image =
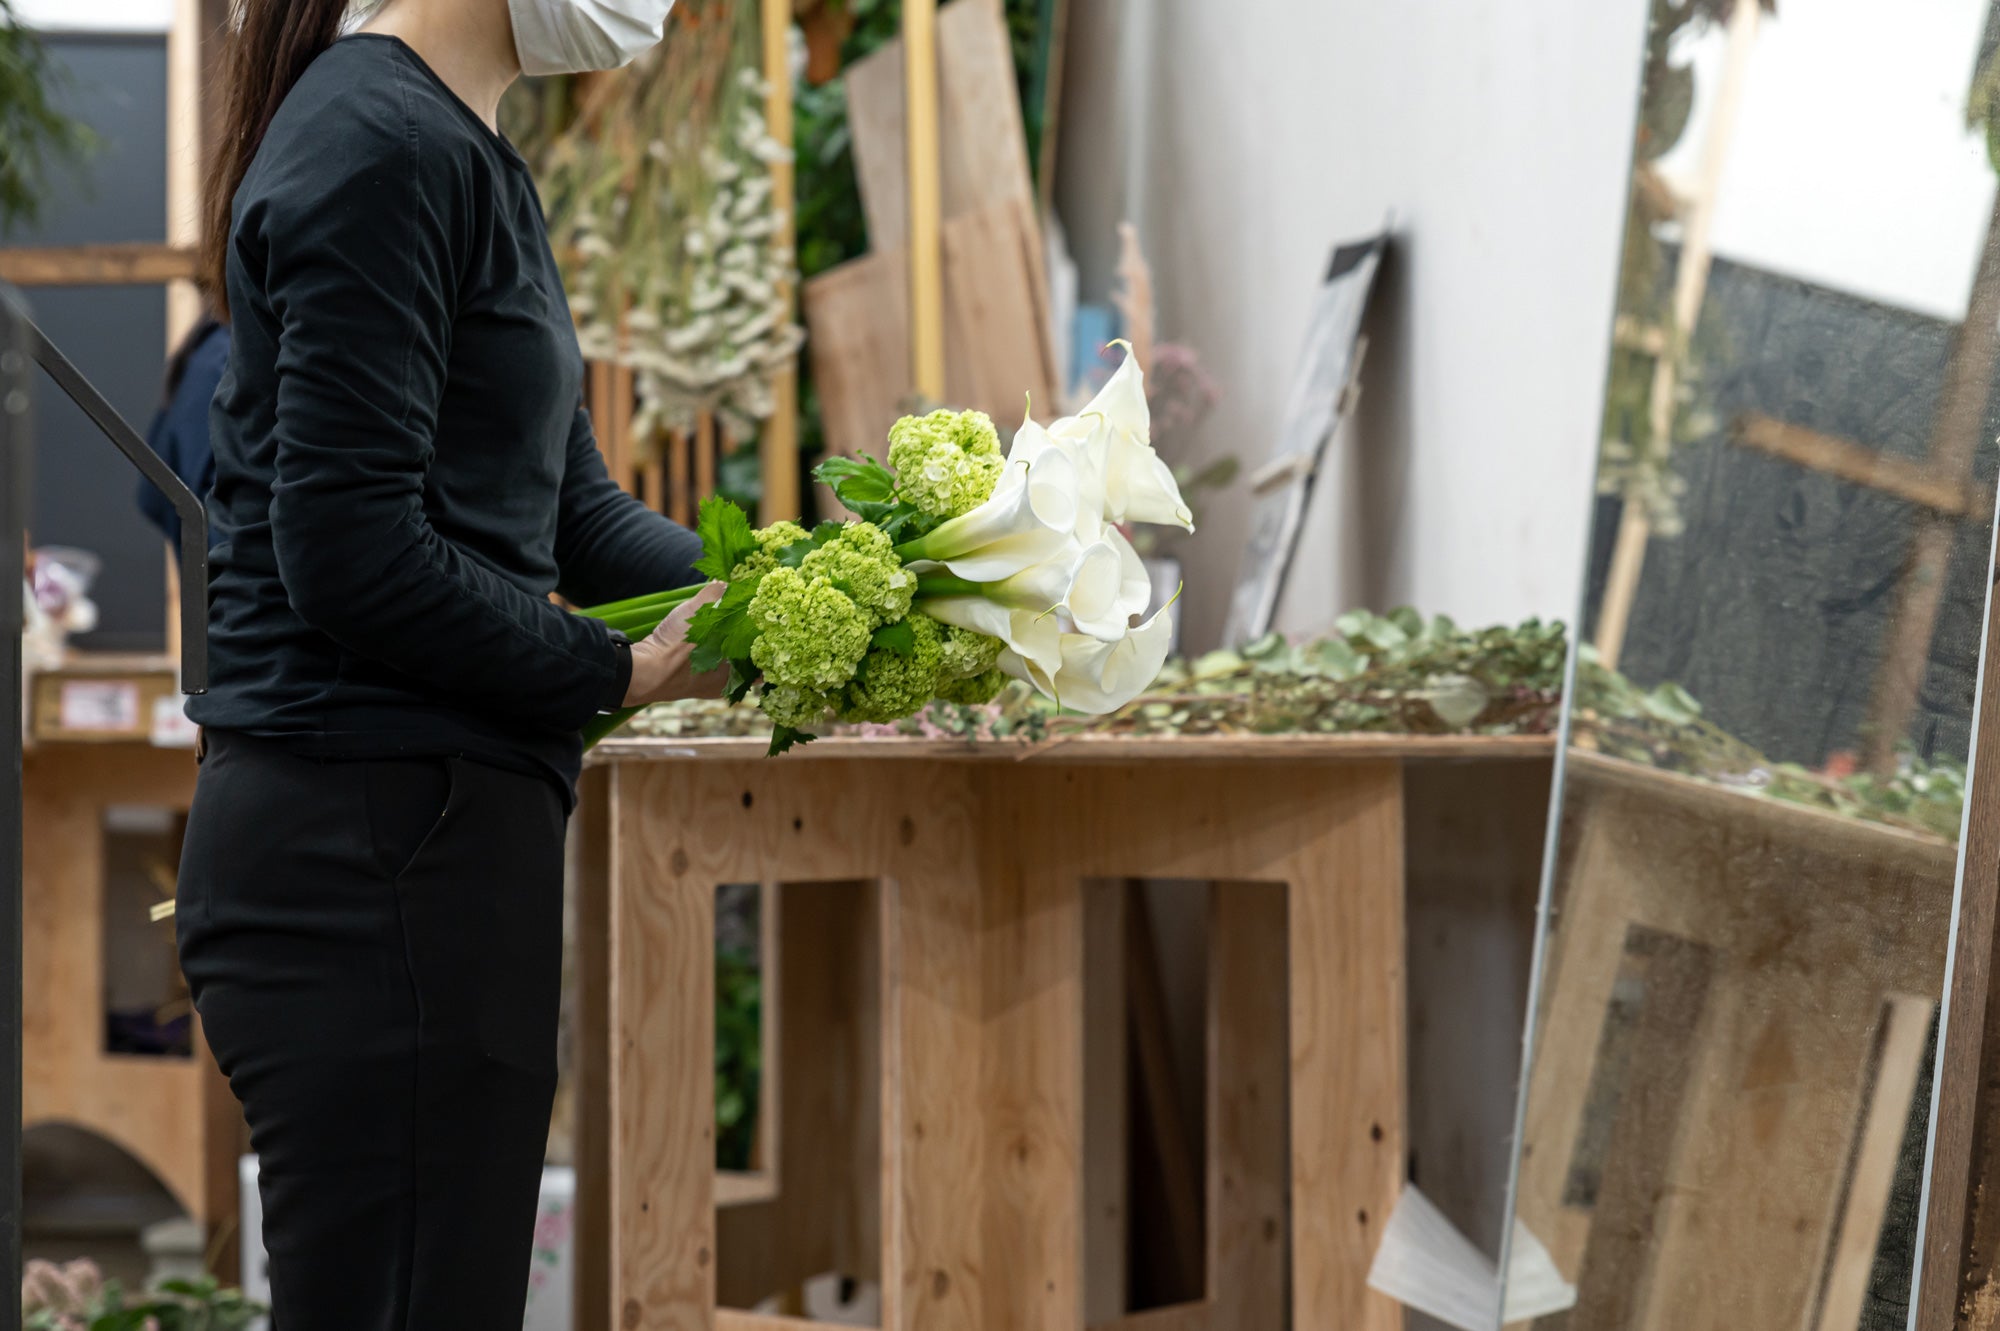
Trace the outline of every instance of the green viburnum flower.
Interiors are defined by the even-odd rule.
[[[810,579],[826,581],[836,586],[874,619],[871,628],[900,620],[908,613],[916,590],[917,578],[906,570],[893,550],[893,543],[880,529],[869,523],[851,523],[842,528],[838,535],[804,557],[799,570]]]
[[[1004,467],[997,431],[991,419],[984,412],[939,410],[922,417],[904,417],[889,431],[889,464],[896,474],[899,494],[920,511],[941,518],[953,518],[972,511],[991,497]]]
[[[945,625],[940,673],[943,680],[954,681],[979,676],[992,670],[1005,643],[999,638],[955,625]]]
[[[816,690],[836,689],[847,683],[868,651],[874,625],[868,612],[826,580],[810,578],[800,570],[779,566],[763,576],[748,612],[758,634],[751,654],[753,662],[774,686]]]
[[[734,567],[729,578],[732,582],[749,580],[765,573],[777,565],[778,556],[786,547],[809,538],[807,530],[796,522],[782,520],[754,533],[757,550]]]
[[[936,695],[943,652],[944,632],[938,622],[925,615],[912,615],[905,621],[913,631],[914,648],[906,653],[880,647],[868,652],[842,699],[839,714],[843,721],[889,723],[919,713]]]
[[[802,731],[810,730],[822,722],[833,706],[833,697],[826,693],[787,686],[767,686],[762,691],[758,706],[778,725]]]
[[[1003,671],[993,668],[976,675],[950,681],[941,686],[937,695],[944,701],[965,706],[983,706],[993,702],[1011,680]]]

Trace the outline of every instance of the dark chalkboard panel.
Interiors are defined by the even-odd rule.
[[[37,246],[165,240],[166,98],[165,40],[163,36],[55,36],[50,38],[50,47],[70,76],[58,96],[68,110],[96,129],[101,148],[81,174],[61,180],[37,225],[18,227],[6,243]],[[142,519],[136,506],[134,472],[85,418],[44,379],[37,384],[31,533],[35,543],[76,546],[95,551],[105,562],[95,591],[101,626],[79,645],[102,650],[158,650],[165,644],[164,543],[159,533]],[[128,420],[143,430],[158,402],[165,355],[165,291],[149,287],[37,288],[27,293],[38,323]]]

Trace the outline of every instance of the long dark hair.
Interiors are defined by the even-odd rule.
[[[280,105],[309,64],[336,40],[351,0],[237,0],[231,7],[240,17],[229,37],[223,59],[223,117],[217,147],[206,183],[199,280],[216,312],[226,321],[228,314],[225,271],[233,198]]]

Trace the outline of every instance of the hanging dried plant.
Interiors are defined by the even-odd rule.
[[[558,259],[562,263],[585,355],[632,369],[640,404],[632,429],[640,450],[654,454],[666,432],[691,429],[701,413],[715,413],[731,438],[746,439],[773,410],[772,375],[792,360],[803,340],[788,294],[796,279],[794,258],[773,193],[772,169],[787,153],[766,131],[755,5],[729,0],[686,0],[674,9],[666,42],[630,69],[544,93],[544,123],[568,119],[535,157]]]

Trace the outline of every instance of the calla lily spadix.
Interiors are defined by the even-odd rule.
[[[1014,576],[1057,555],[1073,540],[1080,512],[1077,464],[1067,451],[1051,447],[1020,463],[1010,459],[990,499],[964,515],[947,520],[926,535],[898,547],[896,553],[906,562],[929,560],[945,565],[955,576],[977,582],[991,582]]]

